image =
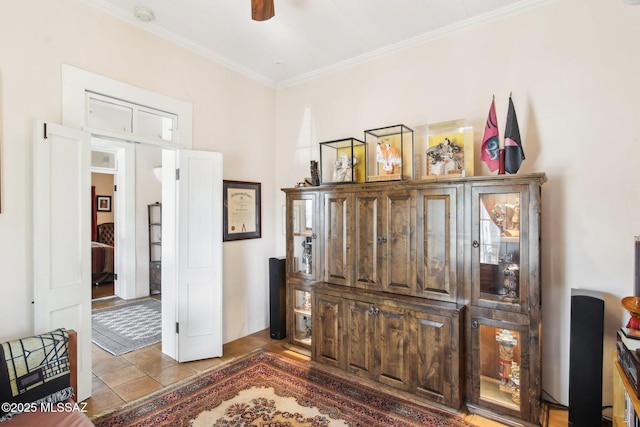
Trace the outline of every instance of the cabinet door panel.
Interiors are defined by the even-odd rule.
[[[371,377],[372,361],[372,351],[371,347],[372,331],[372,315],[369,311],[371,304],[363,302],[353,301],[348,301],[345,323],[345,332],[344,339],[346,347],[346,363],[349,372],[367,377]]]
[[[340,302],[338,298],[325,295],[320,295],[316,294],[314,309],[314,313],[316,321],[314,325],[314,334],[320,338],[317,343],[313,348],[314,354],[314,360],[336,367],[340,367],[340,350],[341,346],[340,331]]]
[[[325,237],[324,241],[325,253],[325,281],[329,283],[348,286],[351,286],[351,245],[349,239],[351,225],[350,223],[349,206],[350,196],[347,194],[335,194],[325,194]]]
[[[378,372],[376,372],[376,380],[395,387],[403,389],[408,389],[409,385],[409,340],[410,334],[409,321],[405,311],[403,310],[385,306],[379,306],[377,310],[375,317],[376,326],[378,331],[376,335],[375,360],[377,361]]]
[[[459,353],[452,351],[452,343],[458,343],[459,337],[452,336],[452,322],[450,318],[431,314],[416,312],[417,330],[416,348],[417,360],[416,371],[417,383],[416,393],[438,402],[456,407],[460,406],[459,373]]]
[[[411,294],[415,289],[416,278],[415,211],[415,198],[413,192],[403,192],[387,195],[385,214],[379,217],[379,228],[381,237],[379,261],[381,263],[379,267],[381,274],[381,288],[385,291],[403,294]]]
[[[422,192],[421,209],[419,229],[421,233],[421,245],[419,255],[423,264],[419,265],[418,278],[418,287],[422,296],[434,299],[448,301],[455,301],[457,297],[458,275],[458,252],[461,246],[458,242],[458,226],[462,221],[462,209],[458,209],[459,200],[457,187],[426,189]]]
[[[528,325],[507,322],[472,316],[472,323],[476,326],[472,328],[471,369],[472,390],[470,398],[470,402],[523,419],[537,419],[540,408],[540,387],[535,378],[539,378],[539,367],[536,356],[531,354],[529,350],[536,347],[535,338],[528,334]],[[536,363],[531,365],[531,355],[536,359]]]
[[[303,280],[312,281],[317,280],[321,277],[317,266],[321,266],[319,242],[317,238],[319,213],[318,211],[317,194],[313,193],[287,196],[287,223],[286,227],[287,243],[287,278],[295,277]]]
[[[480,186],[472,188],[472,273],[472,305],[524,313],[538,305],[539,295],[537,254],[539,253],[539,231],[537,219],[529,219],[533,210],[536,215],[537,203],[529,204],[534,195],[527,192],[527,187],[523,185],[509,186]]]
[[[378,271],[377,258],[378,254],[377,241],[377,227],[379,212],[379,199],[377,195],[358,195],[356,198],[356,231],[355,254],[355,281],[356,287],[373,289],[377,289]]]

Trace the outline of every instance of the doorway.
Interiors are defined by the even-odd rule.
[[[114,192],[114,173],[105,173],[91,172],[92,201],[91,224],[91,257],[92,261],[91,282],[91,288],[92,300],[114,297],[115,265],[115,252],[116,248],[114,244],[115,230],[114,205],[115,201]],[[100,153],[93,151],[92,156]]]

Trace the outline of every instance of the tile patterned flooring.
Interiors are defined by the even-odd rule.
[[[271,340],[268,329],[223,345],[223,357],[184,363],[179,363],[162,353],[160,343],[119,356],[114,356],[93,344],[93,390],[92,397],[86,400],[89,416],[113,409],[158,391],[166,387],[196,375],[215,366],[256,349],[261,348],[303,361],[310,358],[283,348],[283,341]],[[548,427],[568,427],[568,415],[566,410],[551,409]],[[500,427],[504,425],[473,414],[467,414],[465,419],[478,427]],[[117,300],[98,301],[94,301],[93,307],[96,308],[117,304]]]

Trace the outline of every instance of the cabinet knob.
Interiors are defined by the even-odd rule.
[[[373,306],[368,309],[368,313],[372,315],[378,315],[379,313],[379,309]]]
[[[472,328],[474,329],[478,329],[479,325],[478,321],[476,321],[474,320],[471,325]]]
[[[377,242],[380,243],[386,243],[387,241],[387,237],[381,236],[380,235],[377,239]]]
[[[473,248],[478,248],[480,246],[478,241],[476,240],[475,239],[472,243]]]
[[[313,238],[311,239],[316,239],[317,237],[316,233],[313,233],[311,237]]]

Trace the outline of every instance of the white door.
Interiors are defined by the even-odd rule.
[[[34,126],[34,323],[34,333],[42,333],[61,327],[77,330],[78,334],[78,381],[77,400],[81,401],[91,396],[91,296],[90,219],[91,215],[90,186],[90,146],[88,133],[54,124],[37,121]]]
[[[163,270],[162,274],[163,290],[163,351],[173,356],[172,346],[175,342],[175,358],[180,362],[222,356],[222,153],[182,150],[171,153],[163,152],[163,246]],[[175,259],[175,269],[168,265],[166,270],[164,261],[167,257]],[[175,186],[165,185],[165,182],[175,182]],[[175,290],[175,295],[167,286]],[[165,179],[173,176],[173,180]],[[174,190],[174,194],[167,193]]]

